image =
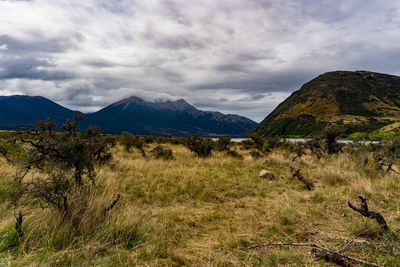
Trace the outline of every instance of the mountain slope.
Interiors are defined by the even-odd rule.
[[[0,96],[0,103],[8,105],[12,107],[20,113],[30,117],[34,116],[37,119],[46,119],[47,117],[51,117],[55,120],[63,120],[70,117],[73,111],[62,106],[46,98],[39,96],[14,95],[16,96]]]
[[[358,131],[371,131],[392,123],[400,121],[400,77],[396,76],[365,71],[336,71],[323,74],[303,85],[300,90],[295,92],[283,102],[256,127],[251,131],[264,136],[281,135],[310,135],[318,133],[328,125],[339,125],[346,129],[347,133]]]
[[[31,127],[36,119],[42,119],[51,118],[59,124],[69,118],[73,118],[73,111],[66,108],[44,97],[38,96],[15,95],[13,96],[0,96],[0,129],[16,129],[20,127]]]
[[[127,131],[133,134],[148,135],[171,135],[178,136],[190,133],[196,133],[205,136],[213,136],[225,134],[229,134],[233,136],[241,136],[254,127],[256,123],[246,118],[236,115],[226,115],[216,112],[202,111],[197,109],[182,99],[176,101],[156,102],[147,102],[137,97],[130,97],[110,105],[95,113],[88,114],[86,123],[97,124],[104,132],[111,133],[119,133],[123,131]]]
[[[5,130],[16,127],[16,128],[24,126],[26,126],[22,123],[25,121],[30,119],[26,116],[22,114],[12,107],[5,103],[1,103],[1,100],[0,103],[0,130]]]

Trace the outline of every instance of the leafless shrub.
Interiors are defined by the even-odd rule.
[[[310,191],[312,191],[314,188],[314,184],[303,177],[300,172],[301,170],[300,168],[296,170],[294,167],[290,166],[290,168],[292,172],[292,177],[295,178],[296,178],[304,184],[304,188]]]
[[[59,212],[64,220],[79,226],[80,221],[90,205],[90,195],[97,190],[94,186],[96,177],[95,166],[103,164],[109,161],[111,157],[109,150],[114,144],[114,140],[110,137],[101,135],[97,127],[91,127],[82,132],[78,132],[78,126],[82,118],[77,112],[73,122],[68,120],[62,127],[63,132],[57,132],[55,123],[50,120],[44,121],[37,121],[33,130],[28,130],[21,134],[19,140],[16,144],[19,149],[7,150],[8,154],[12,155],[18,152],[23,155],[9,157],[19,159],[12,162],[18,166],[20,170],[14,180],[15,192],[12,196],[13,203],[17,205],[20,199],[36,199],[42,208],[50,208]]]
[[[348,206],[355,211],[361,214],[362,216],[367,217],[373,219],[375,219],[380,226],[386,231],[389,229],[385,220],[381,214],[377,212],[371,211],[369,211],[367,201],[365,196],[363,195],[359,195],[359,197],[361,201],[361,208],[358,208],[353,205],[349,200],[348,202]]]

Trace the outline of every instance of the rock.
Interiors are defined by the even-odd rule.
[[[275,179],[275,178],[274,174],[270,171],[266,170],[262,170],[259,175],[262,178],[266,178],[271,180]]]

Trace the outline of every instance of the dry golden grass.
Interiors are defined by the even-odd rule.
[[[394,244],[395,230],[400,228],[399,211],[400,184],[399,177],[364,166],[360,166],[355,158],[347,154],[334,155],[318,160],[310,155],[303,157],[301,173],[315,184],[315,191],[305,191],[299,181],[291,179],[289,166],[293,155],[278,149],[266,157],[256,160],[251,158],[248,151],[239,151],[244,156],[243,160],[231,158],[222,153],[214,153],[213,158],[203,159],[197,158],[183,146],[168,145],[174,152],[175,160],[167,161],[144,158],[137,152],[128,153],[118,146],[113,149],[113,159],[110,164],[97,170],[97,193],[90,197],[94,207],[110,202],[117,193],[121,193],[121,199],[105,218],[93,213],[87,214],[78,230],[62,223],[58,215],[31,203],[21,203],[20,207],[25,215],[23,227],[25,234],[22,240],[13,247],[7,239],[13,231],[16,211],[7,199],[10,188],[10,182],[16,170],[1,159],[0,206],[0,265],[59,266],[228,266],[321,266],[325,263],[309,256],[307,248],[266,248],[246,252],[241,249],[251,245],[274,241],[285,242],[315,242],[333,249],[340,247],[352,239],[389,244]],[[348,249],[349,254],[388,266],[400,265],[400,254],[398,249],[363,247]],[[381,211],[388,223],[392,233],[382,235],[376,223],[360,216],[347,207],[348,199],[358,204],[357,194],[366,194],[371,210]],[[259,178],[258,173],[263,169],[272,170],[277,178],[272,181]],[[145,151],[150,151],[153,146],[148,146]]]
[[[400,122],[397,122],[390,124],[380,129],[381,132],[398,131],[400,130]]]
[[[309,99],[305,102],[296,104],[292,107],[286,112],[278,116],[277,119],[290,118],[297,118],[301,114],[305,114],[310,115],[314,117],[319,120],[324,120],[331,121],[332,117],[336,117],[340,113],[339,106],[336,101],[333,97],[326,97],[314,96]]]

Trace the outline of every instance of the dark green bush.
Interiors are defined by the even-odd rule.
[[[146,152],[145,154],[144,148],[145,144],[150,140],[154,140],[152,139],[148,139],[145,137],[134,136],[130,134],[125,134],[127,135],[124,135],[121,141],[121,143],[124,147],[127,152],[131,152],[132,147],[133,148],[136,148],[141,154],[143,157],[147,157]]]
[[[232,147],[231,136],[221,136],[216,142],[215,147],[217,151],[229,151],[231,148]]]
[[[337,144],[337,140],[344,132],[344,130],[339,127],[332,126],[325,128],[321,135],[321,139],[323,139],[325,143],[326,149],[326,153],[331,154],[337,153],[341,151],[341,146],[338,142]]]
[[[251,152],[250,150],[250,154],[254,159],[258,159],[262,157],[263,155],[257,150],[252,150]]]
[[[333,154],[341,152],[343,145],[337,142],[338,138],[342,135],[344,131],[342,128],[335,126],[327,126],[324,130],[320,135],[316,136],[307,142],[305,146],[311,150],[311,152],[319,158],[321,158],[324,153]]]
[[[258,135],[254,133],[249,133],[247,137],[251,139],[252,143],[252,147],[260,151],[264,150],[263,149],[264,142],[264,138],[259,135]]]
[[[300,158],[306,154],[306,148],[304,143],[300,142],[296,143],[287,143],[285,144],[287,151],[291,152],[296,154],[294,158],[291,160],[294,160],[298,158]]]
[[[275,137],[266,138],[263,143],[262,151],[265,153],[267,153],[271,152],[271,150],[280,146],[281,142],[280,138],[277,136]]]
[[[229,149],[231,150],[226,151],[227,155],[232,157],[235,158],[239,159],[243,159],[243,156],[235,150]]]
[[[214,146],[214,142],[211,139],[207,138],[202,138],[198,136],[194,135],[190,135],[186,137],[186,139],[185,146],[191,151],[195,153],[198,157],[206,158],[211,156],[211,153]]]
[[[306,142],[305,145],[306,148],[310,149],[311,153],[313,154],[319,159],[321,158],[324,152],[324,144],[322,139],[321,136],[315,136],[315,137]]]
[[[242,140],[239,144],[240,148],[243,150],[249,150],[254,148],[254,142],[250,139],[246,139]]]
[[[174,159],[173,152],[170,148],[164,148],[163,146],[159,145],[158,145],[151,151],[156,159],[159,159],[170,160]]]

